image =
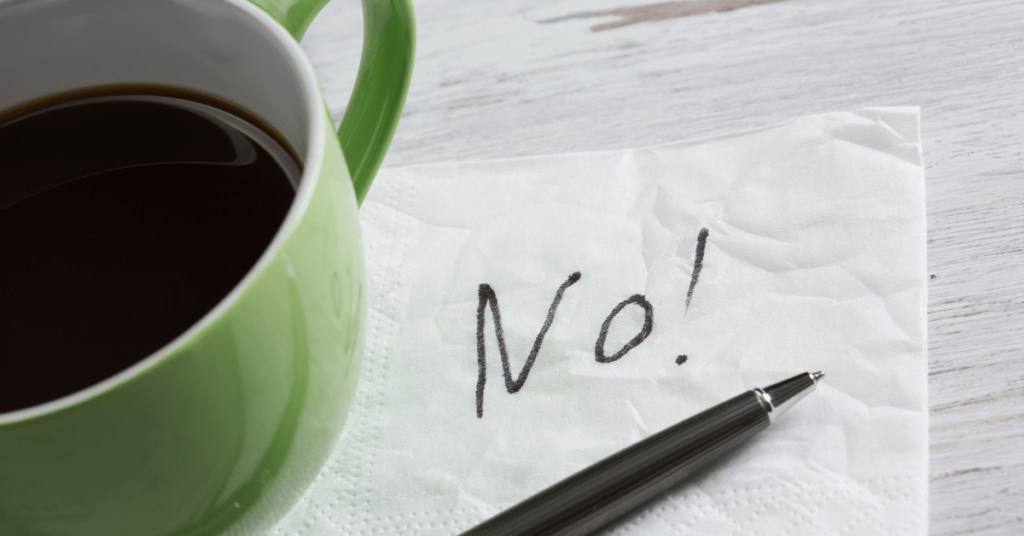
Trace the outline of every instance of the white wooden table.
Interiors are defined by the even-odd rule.
[[[975,534],[1024,534],[1024,234],[1024,2],[1013,0],[967,2],[952,0],[694,0],[645,5],[644,0],[422,0],[417,3],[419,37],[417,62],[406,111],[384,166],[636,147],[757,127],[804,115],[876,105],[920,105],[927,179],[929,280],[930,532],[934,535]],[[317,19],[303,43],[318,71],[335,121],[341,118],[356,71],[362,28],[359,0],[334,0]]]

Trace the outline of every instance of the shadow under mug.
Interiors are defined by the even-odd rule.
[[[7,536],[76,535],[191,535],[259,533],[283,516],[305,490],[327,458],[343,424],[356,388],[366,321],[364,277],[357,208],[381,162],[395,130],[411,76],[415,31],[410,0],[363,0],[365,28],[363,53],[356,85],[339,133],[335,134],[311,66],[296,42],[326,0],[73,0],[0,0],[0,110],[32,105],[88,88],[128,87],[143,95],[176,88],[229,101],[266,120],[302,157],[303,172],[288,214],[259,260],[223,300],[179,337],[128,369],[76,393],[26,409],[0,414],[0,534]],[[0,347],[0,377],[6,360],[32,357],[5,355]]]

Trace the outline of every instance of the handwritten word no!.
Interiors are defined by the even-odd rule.
[[[485,283],[479,285],[478,293],[477,326],[476,330],[478,377],[476,392],[476,411],[478,419],[483,417],[483,399],[486,380],[485,313],[490,309],[501,362],[505,388],[509,394],[514,394],[524,386],[566,290],[582,278],[581,272],[575,272],[558,288],[547,313],[546,319],[520,372],[513,378],[505,342],[497,295],[491,286]],[[594,349],[595,360],[599,363],[612,363],[620,359],[646,339],[653,329],[653,307],[642,294],[635,294],[615,306],[602,324]],[[619,313],[629,305],[636,305],[643,309],[645,318],[641,331],[610,357],[606,354],[605,343],[611,324]],[[698,235],[692,275],[686,298],[686,309],[688,309],[702,266],[708,231],[705,227]],[[680,355],[675,363],[682,364],[687,358]]]

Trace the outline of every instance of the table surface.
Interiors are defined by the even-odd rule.
[[[418,36],[417,64],[403,118],[384,166],[638,147],[759,127],[804,115],[872,106],[921,106],[928,209],[930,464],[930,534],[1024,534],[1024,267],[1024,241],[1019,235],[1024,211],[1024,2],[1013,0],[966,2],[954,0],[692,0],[646,4],[643,0],[417,0]],[[318,71],[333,118],[338,121],[344,111],[357,68],[363,28],[357,0],[333,0],[314,23],[302,43]]]

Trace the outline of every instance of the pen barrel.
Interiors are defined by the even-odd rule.
[[[677,424],[577,473],[463,534],[463,536],[488,536],[539,535],[564,536],[589,534],[674,487],[721,456],[736,448],[769,425],[768,413],[760,397],[753,391],[749,391]]]

